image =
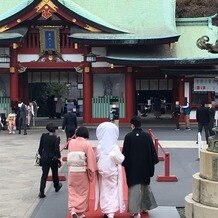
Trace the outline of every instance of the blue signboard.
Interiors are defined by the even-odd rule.
[[[60,53],[60,36],[59,27],[41,27],[39,28],[40,36],[40,53],[43,54],[46,52],[55,52]]]
[[[55,48],[55,32],[52,30],[45,30],[44,35],[45,33],[45,50],[51,50],[49,49],[54,50]]]

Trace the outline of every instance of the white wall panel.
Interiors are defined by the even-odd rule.
[[[107,62],[94,62],[93,64],[92,62],[92,67],[110,67],[110,64]]]
[[[189,102],[190,96],[189,97],[190,90],[190,86],[189,82],[185,82],[184,85],[184,97],[187,97],[187,102]]]
[[[18,54],[18,61],[21,62],[26,62],[37,61],[39,59],[39,55],[25,54]]]
[[[61,56],[63,57],[62,58],[66,61],[76,62],[80,62],[84,61],[84,56],[81,54],[65,54]]]

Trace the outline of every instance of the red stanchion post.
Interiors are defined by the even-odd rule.
[[[159,152],[158,146],[159,148],[159,144],[158,137],[157,139],[150,128],[148,132],[154,143],[154,146],[156,150],[157,156]],[[158,156],[159,161],[163,161],[164,159],[164,157],[160,157]]]
[[[158,155],[158,153],[159,141],[156,137],[155,139],[155,143],[154,144],[157,154]],[[160,161],[164,161],[164,157],[162,156],[158,156],[159,162]]]
[[[159,145],[158,140],[159,139],[155,138],[154,143],[154,145],[156,150],[157,156],[158,154],[158,143]]]
[[[169,153],[165,153],[165,158],[164,158],[165,160],[164,165],[165,163],[164,167],[164,171],[165,169],[164,175],[160,175],[156,177],[158,178],[156,180],[159,182],[177,182],[178,180],[178,178],[174,175],[170,175],[170,155]]]
[[[170,155],[171,154],[167,153],[165,155],[166,159],[165,157],[165,176],[168,177],[170,176],[170,165],[169,161]]]

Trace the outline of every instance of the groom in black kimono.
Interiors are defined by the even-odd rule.
[[[149,134],[143,131],[141,127],[141,118],[136,116],[130,120],[132,131],[126,135],[124,139],[123,150],[122,152],[125,158],[122,164],[124,166],[126,174],[128,189],[128,212],[132,214],[134,218],[140,218],[141,214],[140,213],[157,207],[155,199],[152,193],[149,185],[150,183],[150,179],[154,174],[154,165],[159,162],[157,154],[154,146],[153,141]]]

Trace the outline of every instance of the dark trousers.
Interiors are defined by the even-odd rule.
[[[50,164],[42,165],[42,173],[40,185],[40,192],[43,193],[44,193],[45,187],[46,187],[46,183],[48,175],[48,174],[51,167],[52,172],[52,176],[54,188],[58,188],[59,186],[58,170],[58,166],[57,162],[51,162]]]
[[[179,120],[180,116],[178,115],[176,115],[175,118],[176,128],[179,129],[180,128],[179,124]]]
[[[208,145],[209,130],[209,123],[207,124],[198,123],[198,132],[202,133],[203,128],[204,128],[206,141]]]
[[[25,134],[26,132],[26,117],[22,116],[20,116],[19,119],[19,124],[18,128],[19,132],[21,132],[21,128],[23,128]]]
[[[67,140],[72,137],[75,133],[75,130],[71,130],[73,131],[66,131],[66,136]]]

